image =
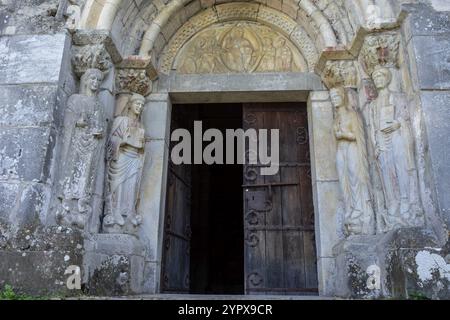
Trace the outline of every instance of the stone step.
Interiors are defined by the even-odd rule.
[[[155,295],[141,295],[127,296],[105,297],[91,296],[93,297],[81,297],[76,299],[91,300],[243,300],[241,301],[250,300],[334,300],[339,299],[334,297],[329,297],[306,295],[302,296],[298,295],[297,296],[289,295],[214,295],[192,294],[157,294]]]

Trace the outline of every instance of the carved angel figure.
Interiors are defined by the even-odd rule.
[[[57,213],[57,217],[62,224],[73,225],[83,229],[87,218],[91,211],[90,201],[92,194],[92,187],[94,179],[94,169],[100,159],[99,159],[105,128],[105,120],[103,112],[103,107],[98,99],[97,94],[100,85],[104,77],[102,72],[97,69],[88,69],[81,78],[80,87],[80,94],[75,94],[70,97],[68,101],[64,122],[64,127],[65,133],[63,143],[63,171],[62,190],[59,196],[62,202],[62,206]]]
[[[140,119],[141,113],[145,103],[145,98],[138,94],[134,94],[130,99],[123,115],[115,118],[107,147],[107,185],[106,214],[103,221],[103,228],[106,233],[133,233],[142,220],[141,216],[137,214],[136,210],[140,185],[141,173],[144,161],[144,148],[145,144],[144,129]]]
[[[331,89],[330,94],[332,103],[336,110],[334,126],[334,133],[337,140],[337,156],[336,161],[339,180],[343,198],[345,212],[344,223],[344,232],[346,235],[367,234],[374,234],[374,213],[371,199],[369,191],[369,176],[367,155],[362,120],[357,111],[356,100],[350,89],[347,90],[342,87]]]

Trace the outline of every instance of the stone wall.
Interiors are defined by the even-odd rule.
[[[59,1],[14,1],[0,1],[0,57],[0,200],[0,287],[11,283],[16,289],[38,294],[65,289],[64,271],[69,265],[80,263],[83,240],[79,232],[56,226],[51,215],[51,201],[61,128],[62,118],[67,98],[76,90],[76,84],[70,68],[71,37],[61,28],[62,23],[55,18]]]

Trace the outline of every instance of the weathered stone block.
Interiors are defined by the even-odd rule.
[[[384,249],[385,257],[386,279],[386,293],[393,297],[398,298],[421,299],[426,298],[431,299],[448,299],[450,296],[450,255],[450,243],[443,247],[438,246],[433,236],[425,230],[417,228],[401,229],[384,238],[384,242],[380,243],[380,248]]]
[[[442,218],[446,221],[446,225],[450,227],[450,198],[448,195],[450,188],[450,102],[450,92],[442,92],[435,91],[431,92],[422,92],[421,96],[423,112],[430,155],[433,174]]]
[[[169,141],[171,113],[171,104],[168,95],[150,95],[150,96],[143,112],[143,122],[147,128],[146,132],[146,136],[150,139],[154,139],[163,140]]]
[[[30,184],[27,184],[22,191],[19,199],[18,210],[14,220],[14,223],[19,226],[24,227],[37,226],[46,222],[46,216],[48,212],[51,193],[51,187],[40,183],[34,183]]]
[[[418,71],[419,85],[421,89],[434,89],[439,90],[446,89],[450,89],[450,60],[448,57],[448,52],[450,48],[450,33],[445,34],[428,36],[413,36],[411,42],[411,43],[414,48],[415,56],[417,60],[416,64]]]
[[[0,84],[20,84],[43,83],[58,83],[60,76],[61,64],[66,46],[66,34],[58,34],[54,35],[25,35],[0,37]]]
[[[82,246],[76,244],[81,243],[81,234],[68,229],[55,227],[46,229],[40,228],[36,230],[20,229],[5,243],[8,245],[0,247],[0,288],[7,284],[11,285],[19,293],[25,293],[33,295],[73,295],[80,292],[70,291],[66,286],[69,275],[64,274],[70,265],[82,266]]]
[[[308,116],[311,151],[312,173],[313,181],[337,181],[337,173],[335,157],[336,153],[336,140],[334,136],[333,127],[334,120],[331,102],[319,100],[311,100],[315,98],[320,98],[318,92],[315,96],[311,96],[308,103]]]
[[[158,263],[146,261],[145,263],[144,272],[144,279],[143,288],[144,292],[149,293],[158,293],[158,289],[160,288],[159,279],[160,281],[160,268],[158,267]]]
[[[0,129],[0,180],[17,179],[25,181],[44,182],[48,180],[51,165],[51,161],[55,140],[55,132],[50,128],[9,128],[5,127]]]
[[[319,257],[333,257],[332,249],[339,241],[339,236],[338,229],[339,227],[337,214],[337,210],[339,198],[339,187],[338,182],[318,182],[313,185],[313,192],[315,215],[315,225],[317,238],[316,240]]]
[[[413,35],[433,35],[442,34],[450,32],[450,12],[439,12],[434,10],[432,6],[422,3],[418,4],[412,4],[404,5],[404,7],[411,15],[410,25],[411,31]]]
[[[376,246],[377,240],[377,236],[352,236],[338,244],[334,249],[336,257],[336,294],[343,297],[366,298],[376,298],[380,296],[381,292],[381,268]],[[375,276],[374,288],[370,286],[369,278],[371,270],[377,270],[378,272]]]
[[[0,86],[0,126],[46,126],[51,125],[53,118],[53,110],[55,106],[57,87],[53,85],[48,86],[44,85],[28,85],[24,86]]]
[[[167,173],[169,148],[165,142],[160,140],[152,140],[146,144],[145,151],[147,156],[144,165],[140,201],[138,211],[143,216],[143,222],[140,228],[140,238],[147,247],[147,258],[153,261],[158,259],[157,254],[162,241],[160,238],[163,218],[165,211],[165,201]]]
[[[4,223],[8,223],[11,215],[15,211],[19,192],[19,184],[13,183],[0,183],[0,220]]]

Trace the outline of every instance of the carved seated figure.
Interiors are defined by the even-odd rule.
[[[139,94],[134,94],[127,105],[124,115],[117,117],[114,121],[111,133],[107,147],[107,185],[106,214],[103,221],[103,231],[109,233],[135,233],[137,226],[141,224],[142,218],[136,211],[137,206],[141,175],[144,159],[144,148],[145,144],[144,129],[140,121],[141,113],[145,103],[145,98]]]

